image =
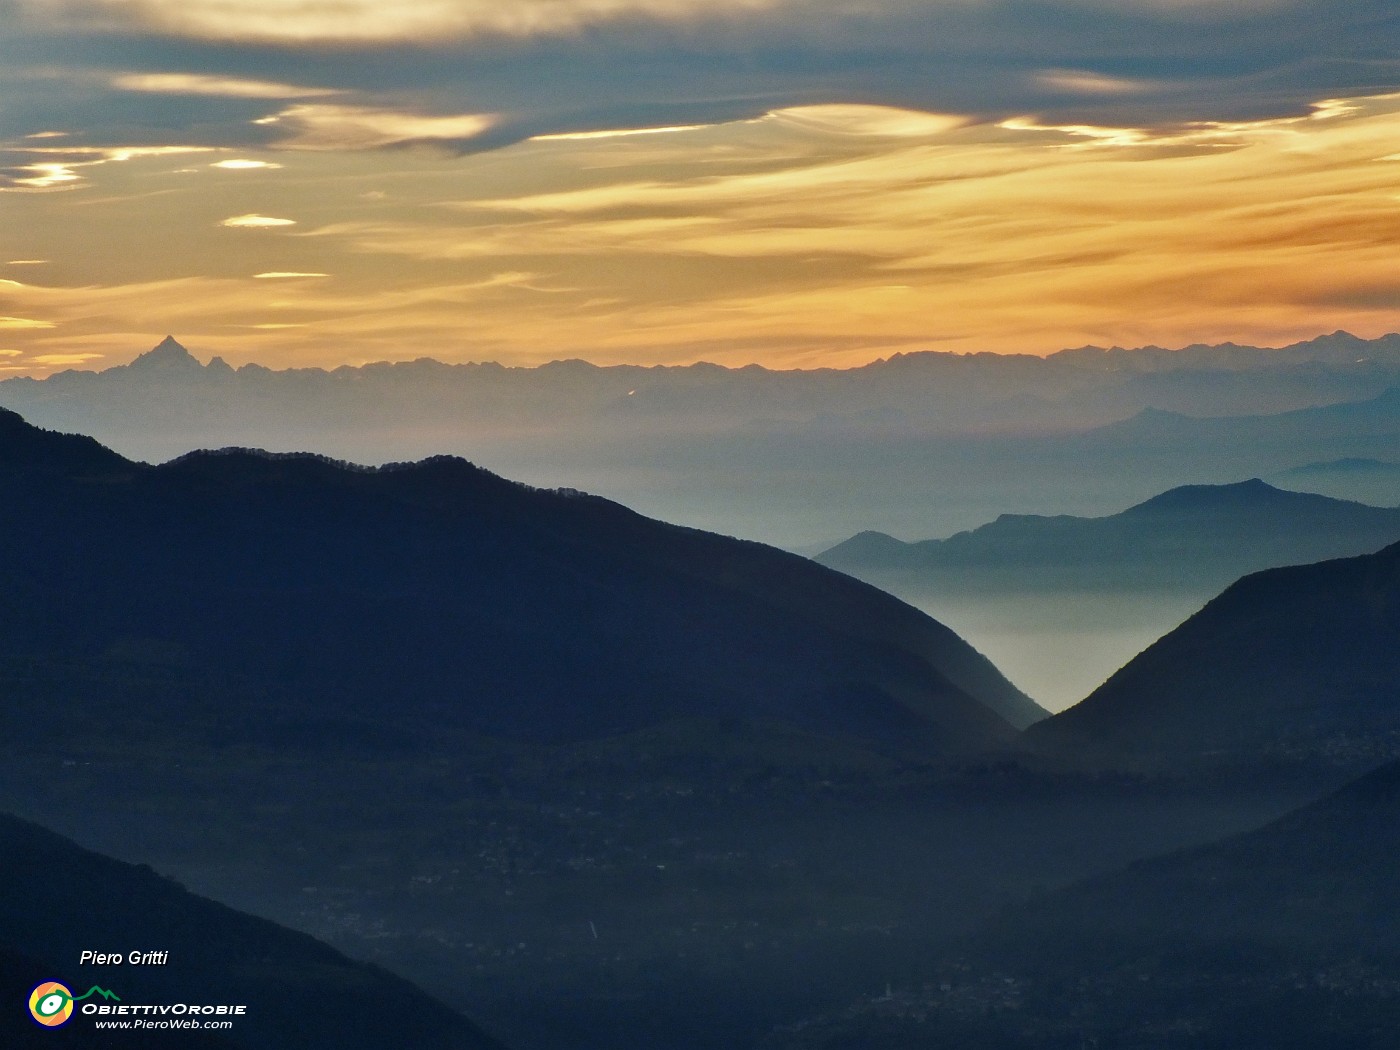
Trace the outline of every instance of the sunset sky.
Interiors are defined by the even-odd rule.
[[[0,0],[0,376],[123,363],[169,331],[201,355],[282,367],[431,357],[527,364],[574,356],[598,362],[848,365],[915,349],[1049,352],[1064,346],[1235,341],[1275,346],[1342,327],[1368,337],[1400,328],[1400,16],[1392,0],[1117,0],[175,0]]]

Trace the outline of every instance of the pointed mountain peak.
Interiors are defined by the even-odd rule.
[[[154,368],[202,368],[197,359],[181,344],[172,336],[167,335],[156,347],[140,355],[131,363],[130,367],[143,369]]]

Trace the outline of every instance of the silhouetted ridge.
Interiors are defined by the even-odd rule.
[[[1166,511],[1175,513],[1204,511],[1235,510],[1271,502],[1284,504],[1300,502],[1297,494],[1284,492],[1257,478],[1241,482],[1222,485],[1198,485],[1180,486],[1153,497],[1126,510],[1123,514],[1142,514]]]
[[[352,472],[371,473],[409,467],[417,464],[387,464],[382,466],[364,465],[315,453],[295,452],[273,452],[258,448],[238,446],[230,446],[217,449],[203,449],[195,450],[169,460],[164,466],[178,468],[200,463],[206,459],[232,459],[243,458],[273,462],[310,462]]]
[[[19,414],[0,408],[0,474],[26,474],[39,473],[75,476],[90,472],[128,471],[138,466],[105,448],[92,438],[74,434],[63,434],[39,429],[29,424]]]
[[[1115,514],[1097,518],[1003,514],[993,522],[948,538],[905,544],[864,533],[819,555],[817,561],[892,586],[916,580],[931,588],[945,582],[952,586],[1103,588],[1202,587],[1212,594],[1244,574],[1275,566],[1371,552],[1400,538],[1400,511],[1312,494],[1278,489],[1257,478],[1233,484],[1180,486]]]
[[[103,486],[88,484],[58,461],[46,472],[49,499],[3,492],[14,584],[0,599],[0,613],[27,623],[0,640],[0,657],[49,651],[56,645],[76,655],[155,646],[215,678],[251,682],[284,702],[287,720],[332,717],[362,727],[422,719],[484,734],[563,741],[637,729],[678,718],[725,717],[772,719],[918,753],[977,751],[1006,744],[1014,733],[998,711],[1024,725],[1042,713],[953,632],[887,595],[779,550],[649,520],[611,502],[522,487],[458,458],[444,456],[379,469],[349,468],[323,457],[230,450],[196,453],[153,468],[137,468],[99,449],[124,469]],[[8,421],[24,441],[43,449],[66,448],[66,440]]]

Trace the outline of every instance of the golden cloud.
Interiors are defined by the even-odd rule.
[[[701,130],[714,125],[678,125],[672,126],[615,129],[578,132],[543,134],[534,136],[529,141],[539,142],[560,141],[580,141],[675,133]]]
[[[154,93],[192,95],[255,99],[284,99],[329,96],[343,93],[337,89],[314,88],[271,82],[222,77],[198,74],[166,73],[162,74],[125,74],[114,77],[111,82],[114,87],[128,91]]]
[[[965,125],[970,121],[965,117],[872,105],[828,104],[785,108],[771,112],[769,118],[779,122],[829,132],[856,135],[882,136],[899,138],[937,136]]]
[[[1034,78],[1041,86],[1072,94],[1095,95],[1119,95],[1139,93],[1154,86],[1151,82],[1107,75],[1090,71],[1061,69],[1043,71]]]
[[[43,366],[61,366],[82,364],[105,357],[106,355],[98,353],[55,353],[37,355],[29,359],[32,363]]]
[[[266,125],[275,124],[289,129],[289,136],[278,144],[281,148],[319,151],[372,149],[414,142],[453,142],[475,138],[495,126],[499,118],[490,114],[472,114],[449,116],[420,115],[385,109],[342,105],[300,104],[255,122]]]
[[[47,162],[26,165],[17,170],[24,175],[17,175],[9,180],[11,185],[19,187],[27,187],[40,190],[60,188],[82,181],[82,177],[74,171],[74,165]]]
[[[257,229],[283,227],[295,225],[297,220],[284,218],[272,217],[252,213],[235,216],[224,219],[218,225],[233,228],[253,228]]]
[[[44,157],[52,159],[39,160],[0,172],[0,192],[21,192],[38,193],[71,190],[85,186],[88,178],[79,170],[111,163],[123,163],[134,159],[201,152],[212,152],[211,148],[175,146],[151,147],[100,147],[26,146],[6,151],[24,159]]]
[[[510,0],[396,0],[307,0],[290,4],[283,0],[28,0],[29,7],[49,14],[54,6],[69,17],[117,26],[133,24],[172,34],[223,40],[287,41],[299,43],[444,39],[488,33],[526,35],[568,32],[605,20],[633,16],[667,19],[684,19],[733,11],[761,10],[775,5],[778,0]]]
[[[785,116],[652,141],[637,167],[600,168],[589,161],[590,141],[574,140],[552,191],[456,201],[457,222],[347,222],[314,231],[370,256],[398,255],[465,265],[524,260],[581,291],[568,323],[547,334],[538,318],[511,315],[535,334],[500,332],[501,341],[523,346],[553,336],[620,357],[656,345],[754,347],[781,338],[807,346],[850,343],[870,352],[944,344],[969,349],[1050,349],[1092,341],[1177,343],[1224,338],[1274,342],[1340,327],[1386,330],[1393,245],[1400,239],[1400,214],[1382,164],[1400,130],[1400,104],[1372,100],[1323,121],[1311,117],[1165,128],[1046,126],[1027,120],[978,127],[930,113],[926,122],[861,107],[836,107],[803,126],[829,138],[798,154],[776,139],[773,166],[749,172],[715,163],[716,149],[740,135],[752,154],[756,137],[794,126]],[[1350,285],[1380,288],[1361,299],[1344,295]],[[523,169],[533,155],[529,144],[513,148]],[[491,324],[478,312],[474,338]]]

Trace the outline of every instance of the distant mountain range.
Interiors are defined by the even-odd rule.
[[[953,1046],[978,1050],[1069,1050],[1076,1047],[1170,1047],[1179,1050],[1311,1050],[1315,1047],[1388,1050],[1400,1023],[1400,885],[1394,877],[1395,840],[1400,823],[1400,763],[1391,763],[1335,793],[1256,831],[1215,844],[1148,860],[1009,910],[926,971],[924,982],[868,997],[843,1013],[789,1028],[765,1043],[766,1050],[930,1050]]]
[[[142,1047],[160,1045],[258,1050],[305,1050],[309,1047],[366,1050],[408,1045],[429,1050],[502,1050],[502,1045],[412,985],[378,968],[355,962],[311,938],[194,895],[150,870],[96,854],[29,822],[0,813],[0,991],[9,1007],[0,1021],[5,1046]],[[121,1004],[241,1004],[248,1008],[225,1033],[191,1031],[97,1032],[90,1018],[77,1016],[61,1029],[47,1031],[34,1024],[21,1008],[31,989],[46,979],[65,983],[76,997],[95,984],[115,992]],[[123,965],[79,964],[84,949],[119,954]],[[163,965],[129,965],[131,952],[167,952]]]
[[[1369,341],[1336,333],[1277,350],[1232,346],[1132,350],[1083,348],[1047,356],[928,353],[901,355],[860,368],[774,371],[761,368],[596,366],[569,360],[529,369],[486,364],[447,365],[428,359],[321,370],[202,364],[173,338],[119,368],[0,381],[0,403],[43,427],[89,434],[130,457],[159,462],[196,448],[248,446],[291,451],[308,450],[365,463],[407,460],[447,452],[534,485],[580,485],[657,517],[790,546],[829,543],[864,527],[917,535],[965,529],[1001,511],[1037,510],[1096,514],[1172,486],[1275,474],[1307,463],[1349,457],[1392,458],[1400,440],[1397,404],[1383,395],[1400,385],[1400,335]]]
[[[532,368],[508,368],[493,363],[445,364],[430,358],[332,369],[272,370],[254,363],[235,369],[218,357],[203,365],[172,336],[125,365],[94,373],[69,369],[42,380],[16,378],[0,382],[0,403],[46,425],[120,431],[119,449],[143,440],[138,454],[166,458],[217,437],[336,434],[354,425],[366,426],[380,441],[406,426],[452,427],[469,437],[500,427],[524,435],[544,425],[572,429],[590,422],[624,431],[659,423],[693,436],[751,426],[781,424],[943,434],[1078,431],[1121,421],[1146,411],[1149,419],[1264,415],[1368,399],[1400,384],[1400,334],[1367,341],[1340,332],[1280,349],[1201,345],[1178,350],[1080,347],[1047,356],[916,352],[849,369],[770,370],[757,366],[596,366],[574,359]],[[144,431],[131,424],[136,410],[149,410]]]
[[[1181,769],[1201,763],[1220,765],[1313,761],[1364,768],[1400,752],[1400,543],[1372,555],[1269,570],[1245,577],[1125,666],[1084,701],[1029,730],[1023,739],[1031,746],[1116,765],[1140,763],[1157,768]]]

